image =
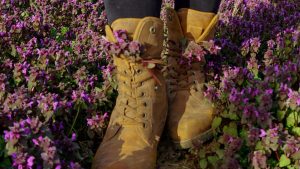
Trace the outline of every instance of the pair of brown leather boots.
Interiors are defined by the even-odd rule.
[[[218,20],[218,14],[202,12],[183,8],[177,12],[169,8],[169,15],[167,24],[168,30],[169,48],[167,76],[164,76],[158,66],[150,69],[143,63],[153,60],[161,60],[161,53],[163,49],[163,22],[159,18],[151,17],[146,17],[141,19],[131,18],[119,19],[113,22],[111,26],[106,26],[106,35],[109,42],[117,42],[112,31],[119,30],[126,30],[133,41],[137,41],[145,46],[144,54],[140,57],[146,62],[128,60],[125,54],[115,55],[113,59],[116,70],[116,74],[118,82],[118,90],[119,94],[104,138],[94,158],[92,169],[154,169],[156,165],[157,146],[166,122],[169,132],[169,134],[176,145],[181,148],[188,148],[194,145],[192,143],[206,141],[211,135],[211,125],[213,118],[214,108],[211,103],[204,98],[202,89],[205,79],[200,63],[193,63],[189,66],[183,66],[178,63],[180,57],[180,41],[185,38],[198,43],[209,39],[213,36],[215,27]]]

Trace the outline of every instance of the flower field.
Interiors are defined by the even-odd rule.
[[[73,169],[90,168],[93,156],[104,135],[117,94],[112,62],[103,44],[104,27],[107,23],[102,0],[35,0],[1,0],[0,5],[0,168],[36,169]],[[206,62],[205,69],[206,79],[205,96],[212,101],[218,110],[212,125],[214,132],[214,138],[204,145],[196,147],[188,152],[189,159],[195,168],[237,169],[242,168],[252,168],[256,169],[275,168],[300,169],[300,0],[224,0],[219,8],[220,19],[215,38],[212,42],[219,51],[205,55]],[[173,1],[167,1],[164,5],[173,6]],[[162,12],[162,17],[169,14]]]

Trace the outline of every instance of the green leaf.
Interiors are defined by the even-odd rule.
[[[212,123],[212,129],[215,129],[221,125],[222,119],[221,117],[215,117]]]
[[[216,150],[216,153],[221,160],[224,156],[224,150],[220,149]]]
[[[297,152],[291,155],[291,157],[295,160],[300,160],[300,151],[297,151]]]
[[[11,50],[11,55],[14,57],[16,57],[17,52],[16,51],[16,47],[13,45],[11,45],[12,51]]]
[[[261,141],[257,142],[256,145],[255,150],[263,150],[264,148],[264,146],[263,146]]]
[[[283,167],[288,166],[291,162],[291,161],[287,156],[283,154],[284,155],[281,155],[279,162],[279,167]]]
[[[6,145],[7,154],[10,155],[11,155],[17,151],[18,150],[14,147],[14,143],[10,142],[9,141]]]
[[[240,132],[240,137],[245,139],[248,138],[248,133],[246,129],[245,131],[244,127]]]
[[[237,114],[231,112],[231,113],[228,114],[228,118],[232,120],[239,120],[239,118]]]
[[[233,111],[227,112],[229,111],[226,111],[220,115],[224,118],[227,118],[231,120],[239,120],[239,118],[237,114],[232,112]]]
[[[294,111],[292,111],[288,116],[286,120],[287,126],[288,127],[292,127],[298,124],[295,123],[299,123],[300,117],[298,113]],[[298,115],[298,119],[297,117]]]
[[[62,27],[61,30],[61,34],[64,35],[69,31],[69,28],[67,27]]]
[[[202,169],[206,169],[208,164],[206,159],[201,159],[200,162],[200,168]]]
[[[43,114],[45,118],[45,121],[48,122],[53,116],[54,112],[50,110],[43,113]]]
[[[201,158],[205,158],[206,153],[204,149],[201,149],[199,152],[199,157]]]
[[[286,114],[286,111],[278,111],[277,114],[277,119],[280,121],[282,121],[284,118]]]
[[[218,156],[208,156],[208,158],[207,158],[209,163],[213,165],[214,167],[216,165],[219,159]]]
[[[55,28],[51,28],[50,33],[50,34],[52,37],[56,37],[57,33],[56,29]]]
[[[237,127],[236,123],[232,122],[228,125],[230,126],[224,126],[223,128],[223,132],[232,136],[238,137],[236,136],[238,136]]]
[[[292,129],[292,133],[297,136],[300,136],[300,127],[293,127]]]

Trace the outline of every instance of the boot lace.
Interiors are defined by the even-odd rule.
[[[177,44],[176,42],[169,40],[169,48],[170,52],[169,61],[170,64],[168,70],[169,68],[168,80],[169,90],[170,94],[176,93],[177,91],[184,90],[188,90],[194,85],[198,83],[196,80],[192,80],[190,79],[195,79],[196,72],[201,72],[199,73],[204,74],[203,72],[203,68],[205,61],[204,55],[206,54],[205,50],[199,46],[198,46],[193,42],[189,43],[188,45],[182,44]],[[188,43],[186,42],[181,42],[184,43]],[[195,90],[197,90],[196,87]]]
[[[145,79],[141,81],[136,81],[136,77],[144,71],[147,70],[148,72],[158,85],[153,86],[156,92],[162,84],[157,77],[153,71],[153,69],[158,67],[158,65],[162,65],[165,63],[161,60],[157,59],[145,59],[141,57],[144,51],[144,46],[138,42],[130,40],[128,35],[126,31],[122,30],[118,30],[113,32],[116,39],[116,43],[109,42],[105,37],[103,37],[102,46],[104,46],[103,50],[107,52],[110,56],[116,56],[123,59],[125,61],[131,63],[128,70],[121,71],[117,69],[119,75],[124,79],[123,82],[119,80],[119,88],[122,87],[127,88],[129,92],[123,91],[119,91],[123,96],[122,100],[126,100],[121,103],[123,110],[119,117],[123,125],[132,125],[141,124],[146,129],[147,115],[150,113],[145,111],[149,105],[146,100],[146,92],[138,93],[138,89],[145,84],[148,79]],[[141,109],[143,111],[137,111]]]
[[[144,71],[148,71],[148,72],[155,81],[157,85],[155,85],[153,89],[149,89],[152,90],[157,91],[158,89],[162,84],[154,73],[152,69],[158,64],[162,64],[163,63],[159,60],[151,59],[153,60],[143,60],[143,59],[136,62],[131,62],[131,64],[130,69],[126,70],[123,71],[125,72],[119,72],[119,74],[122,73],[123,78],[124,78],[122,86],[127,88],[128,90],[132,92],[122,92],[125,99],[125,102],[123,102],[123,113],[120,117],[123,125],[137,125],[135,124],[141,125],[145,128],[146,128],[147,120],[147,116],[150,112],[146,112],[148,106],[150,106],[144,98],[148,95],[146,91],[138,92],[138,88],[142,87],[147,80],[149,80],[150,79],[146,79],[142,81],[135,81],[136,77]],[[142,111],[137,111],[139,110],[144,110]]]

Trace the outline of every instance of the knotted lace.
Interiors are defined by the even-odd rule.
[[[158,85],[155,86],[153,90],[157,90],[159,86],[163,85],[162,84],[157,77],[153,71],[154,68],[157,68],[165,63],[161,60],[157,59],[145,59],[141,57],[144,51],[144,46],[136,41],[131,41],[127,35],[126,31],[122,30],[118,30],[113,33],[117,41],[116,43],[109,42],[107,39],[104,39],[104,50],[110,55],[118,57],[124,59],[124,62],[130,62],[129,70],[117,70],[119,75],[124,79],[123,84],[119,79],[119,88],[124,87],[128,89],[129,93],[125,91],[120,91],[125,102],[122,102],[123,113],[119,117],[123,125],[132,125],[141,124],[145,129],[146,125],[147,115],[150,113],[144,111],[149,106],[146,101],[139,103],[138,100],[142,101],[142,98],[146,96],[146,92],[137,93],[137,89],[143,85],[145,81],[150,79],[144,79],[143,81],[135,82],[136,77],[144,71],[147,70],[151,76],[155,81]],[[137,111],[140,107],[143,111]]]

